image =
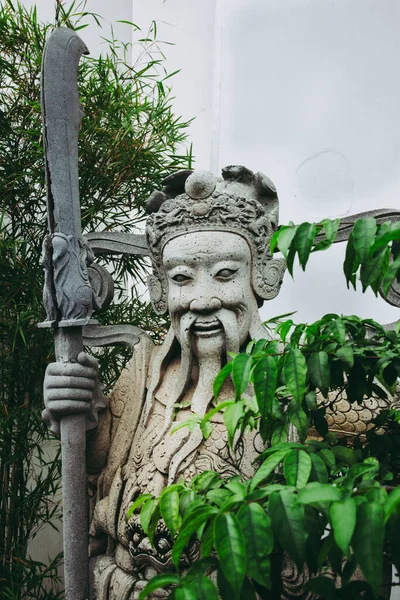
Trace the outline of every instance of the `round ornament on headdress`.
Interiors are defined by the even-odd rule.
[[[191,198],[195,200],[201,200],[206,198],[210,196],[214,191],[216,187],[217,181],[216,177],[211,173],[207,171],[195,171],[188,177],[185,183],[185,190],[187,194]]]

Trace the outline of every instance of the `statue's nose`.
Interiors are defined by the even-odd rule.
[[[190,304],[190,310],[194,312],[213,312],[220,309],[222,305],[221,301],[215,297],[207,297],[201,296],[201,297],[193,299]]]

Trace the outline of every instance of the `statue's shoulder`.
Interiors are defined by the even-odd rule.
[[[127,404],[133,402],[136,404],[141,404],[146,385],[146,381],[152,356],[156,348],[154,343],[148,335],[144,333],[140,337],[138,342],[133,347],[133,351],[132,356],[122,371],[120,376],[110,396],[110,402],[109,406],[113,417],[119,419],[122,415]]]

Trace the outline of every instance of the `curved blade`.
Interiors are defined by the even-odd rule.
[[[78,137],[80,125],[83,115],[79,99],[77,82],[79,61],[82,55],[89,53],[84,43],[75,32],[66,28],[56,28],[47,40],[43,58],[42,73],[41,98],[46,164],[47,195],[50,233],[60,232],[66,235],[80,236],[80,214],[78,168]]]

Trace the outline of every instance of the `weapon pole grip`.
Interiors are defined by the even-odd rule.
[[[88,549],[88,505],[85,462],[86,432],[86,414],[75,414],[61,418],[60,425],[62,459],[64,558],[65,594],[66,600],[86,600],[88,596],[88,572],[89,568]],[[83,349],[81,327],[71,327],[67,329],[57,329],[55,336],[56,355],[57,361],[66,362],[76,361],[78,355]]]

